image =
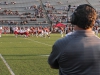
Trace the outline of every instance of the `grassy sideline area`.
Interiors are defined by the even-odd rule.
[[[51,38],[50,39],[48,38],[42,38],[38,37],[40,38],[33,37],[25,38],[21,37],[15,38],[16,37],[12,34],[3,34],[1,38],[0,39],[0,53],[2,56],[6,61],[6,62],[10,67],[15,75],[58,75],[58,70],[51,69],[47,62],[48,56],[50,54],[52,46],[57,39],[61,38],[61,35],[59,34],[51,34]],[[1,58],[0,59],[0,75],[11,75],[11,72],[10,74],[9,70]]]
[[[60,35],[61,34],[51,34],[51,38],[50,39],[48,38],[40,38],[40,37],[38,38],[34,37],[24,38],[19,36],[18,38],[14,38],[16,37],[12,34],[3,34],[1,38],[0,39],[0,53],[2,56],[6,61],[6,62],[10,67],[14,73],[16,75],[58,75],[58,70],[51,69],[47,62],[48,56],[45,56],[50,54],[53,43],[58,39],[61,38]],[[0,59],[0,75],[11,75],[11,74],[8,69],[7,67],[1,58]]]

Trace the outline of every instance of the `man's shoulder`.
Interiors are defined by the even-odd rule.
[[[66,36],[68,36],[73,34],[73,32],[70,32],[65,35]]]
[[[67,35],[66,36],[62,38],[57,40],[55,43],[55,45],[64,45],[73,40],[74,38],[74,36],[70,34],[69,36],[69,34]]]

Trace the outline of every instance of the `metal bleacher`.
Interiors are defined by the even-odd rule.
[[[69,16],[74,12],[67,11],[68,8],[68,4],[69,5],[71,5],[71,7],[76,6],[76,7],[81,4],[88,4],[92,5],[98,12],[100,9],[100,1],[98,0],[48,0],[50,1],[46,0],[42,0],[43,4],[45,5],[46,2],[49,2],[51,6],[53,6],[54,7],[56,11],[61,12],[61,14],[58,13],[52,10],[53,12],[52,13],[57,15],[55,16],[63,16],[64,15]],[[67,7],[67,8],[64,12],[62,8],[64,7]],[[51,10],[49,8],[45,7],[46,10]],[[68,24],[66,22],[63,23]],[[66,13],[65,14],[65,12],[66,12]],[[63,14],[62,15],[62,13],[63,13]]]
[[[6,21],[14,21],[18,22],[20,23],[18,24],[19,26],[21,21],[23,21],[20,17],[20,15],[23,15],[24,18],[25,17],[28,15],[24,15],[22,14],[25,13],[31,13],[30,16],[33,17],[34,17],[33,12],[34,14],[34,9],[25,9],[28,7],[35,5],[39,6],[40,5],[40,1],[36,0],[0,0],[0,6],[1,10],[0,8],[0,13],[5,10],[10,10],[16,12],[14,11],[18,11],[19,15],[6,15],[2,14],[4,15],[0,14],[0,22],[1,20]],[[48,25],[48,23],[44,23],[42,22],[47,21],[46,17],[42,17],[44,18],[37,18],[37,20],[35,21],[30,21],[30,18],[27,18],[28,22],[28,23],[24,25],[26,26],[34,26],[32,25],[36,26],[39,25],[37,26],[41,25],[45,25],[43,26]],[[4,23],[2,24],[1,22],[0,25],[5,25],[10,26]],[[11,4],[11,2],[16,2],[16,4]],[[5,2],[9,3],[7,5],[3,3]],[[11,27],[11,24],[10,25]]]
[[[4,0],[0,0],[0,6],[1,10],[0,8],[0,13],[5,10],[18,11],[19,14],[20,15],[4,15],[0,14],[0,22],[1,20],[10,21],[14,21],[21,22],[21,20],[20,16],[18,16],[21,15],[24,13],[32,13],[30,14],[33,18],[34,9],[26,9],[26,8],[31,6],[34,5],[40,6],[41,5],[42,7],[41,2],[42,1],[43,4],[45,5],[46,2],[49,2],[55,9],[53,10],[52,10],[49,8],[44,7],[45,10],[43,10],[43,14],[46,16],[43,18],[37,18],[37,20],[35,21],[30,21],[30,18],[27,18],[28,22],[28,23],[24,25],[30,26],[35,25],[33,26],[46,25],[46,26],[49,25],[48,18],[47,16],[50,14],[44,13],[48,10],[51,10],[53,14],[56,14],[56,16],[62,16],[64,15],[69,16],[73,13],[69,11],[70,12],[67,12],[68,6],[69,5],[73,6],[77,6],[81,4],[90,4],[98,11],[100,11],[100,1],[98,0]],[[67,8],[64,12],[62,9],[63,7],[67,7]],[[11,4],[11,2],[16,2],[16,4]],[[5,2],[9,3],[7,5],[3,3]],[[0,23],[0,25],[6,25],[8,24],[4,24]],[[27,15],[23,15],[23,18],[24,17],[28,16]],[[61,12],[62,14],[57,13],[58,12]],[[44,21],[47,21],[45,24]],[[56,12],[55,11],[55,10],[58,11]],[[65,24],[67,23],[65,22],[64,22]],[[20,25],[19,23],[18,25]]]
[[[67,11],[68,9],[68,5],[75,6],[77,6],[81,4],[87,4],[87,1],[85,0],[48,0],[50,1],[46,0],[42,0],[42,1],[45,6],[46,2],[49,2],[51,6],[52,6],[56,9],[53,10],[49,8],[45,7],[46,10],[51,10],[52,12],[52,14],[56,15],[58,18],[59,21],[59,17],[64,16],[68,17],[69,16],[72,14],[72,11]],[[64,7],[66,7],[66,10],[63,10]],[[65,22],[62,23],[67,24],[66,20]],[[59,13],[60,11],[60,15]],[[53,23],[55,23],[54,21]],[[56,11],[56,12],[55,13],[55,11]]]

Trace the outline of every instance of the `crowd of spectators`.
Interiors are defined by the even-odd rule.
[[[6,9],[1,12],[0,11],[0,15],[19,15],[18,11],[6,10]]]
[[[49,18],[52,23],[52,25],[56,24],[57,22],[64,23],[66,26],[66,28],[64,28],[64,32],[67,28],[68,31],[67,32],[73,31],[73,27],[70,23],[70,16],[69,16],[72,12],[73,14],[73,12],[78,5],[77,6],[75,5],[68,5],[64,6],[66,5],[60,7],[59,8],[55,7],[57,5],[53,5],[48,1],[47,1],[43,3],[43,7],[41,6],[40,4],[38,5],[34,4],[29,6],[26,6],[24,10],[31,10],[34,12],[27,11],[29,12],[23,12],[17,11],[19,10],[14,11],[10,9],[5,9],[1,11],[0,10],[0,15],[3,15],[10,16],[9,18],[14,15],[15,17],[16,19],[16,17],[20,19],[18,20],[9,20],[11,19],[7,20],[3,20],[3,17],[1,21],[0,19],[0,24],[3,25],[10,25],[8,26],[13,25],[29,25],[31,21],[32,24],[32,21],[36,21],[36,23],[40,23],[38,24],[42,25],[42,23],[44,23],[48,24],[48,21],[47,20],[43,20],[42,22],[39,22],[38,18],[46,18],[46,17],[45,15],[47,14]],[[99,27],[100,23],[100,18],[98,17],[96,21],[95,26]],[[5,4],[3,5],[12,4],[18,4],[15,2],[9,2],[11,3],[5,2],[1,2],[0,4]],[[56,28],[58,27],[52,29],[54,33],[56,30],[58,33],[60,28]],[[56,3],[60,6],[60,3],[62,6],[62,2],[58,2]],[[46,14],[44,12],[43,8],[44,7],[46,10]],[[97,13],[100,15],[98,11]],[[34,23],[33,24],[34,26]]]
[[[5,1],[4,2],[0,2],[1,5],[5,5],[12,4],[17,4],[15,3],[17,2],[13,1],[9,3]]]
[[[3,16],[4,15],[10,18],[8,19],[10,20],[3,20],[3,17],[1,21],[0,19],[0,24],[3,25],[24,25],[28,24],[26,25],[30,24],[30,21],[36,21],[36,23],[42,23],[40,24],[44,23],[48,23],[46,22],[48,21],[44,20],[42,22],[38,22],[40,21],[36,19],[39,18],[46,18],[44,13],[43,12],[43,7],[42,9],[41,5],[37,5],[33,4],[35,5],[31,5],[28,7],[24,7],[26,8],[22,10],[26,11],[27,12],[22,12],[18,11],[19,10],[14,11],[10,9],[4,9],[0,8],[3,10],[0,11],[0,15]],[[11,20],[10,19],[11,17],[18,18],[18,20],[13,20],[15,19]],[[33,12],[28,11],[28,13],[27,11],[29,8],[30,10],[33,9]],[[4,4],[8,4],[10,3],[5,2],[4,3]],[[11,3],[15,3],[16,5],[16,2],[11,2]],[[33,23],[33,25],[34,25],[34,24]]]

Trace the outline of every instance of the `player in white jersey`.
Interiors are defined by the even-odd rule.
[[[29,37],[29,33],[30,29],[29,28],[25,28],[25,32],[23,33],[25,33],[25,37]]]
[[[17,26],[14,28],[14,32],[16,39],[18,35],[18,28]]]
[[[22,27],[20,30],[20,35],[23,36],[24,36],[24,33],[25,31]]]
[[[1,38],[2,31],[2,27],[0,27],[0,36]]]
[[[46,39],[46,36],[50,38],[50,32],[49,28],[46,27],[42,30],[44,30],[44,36]]]

